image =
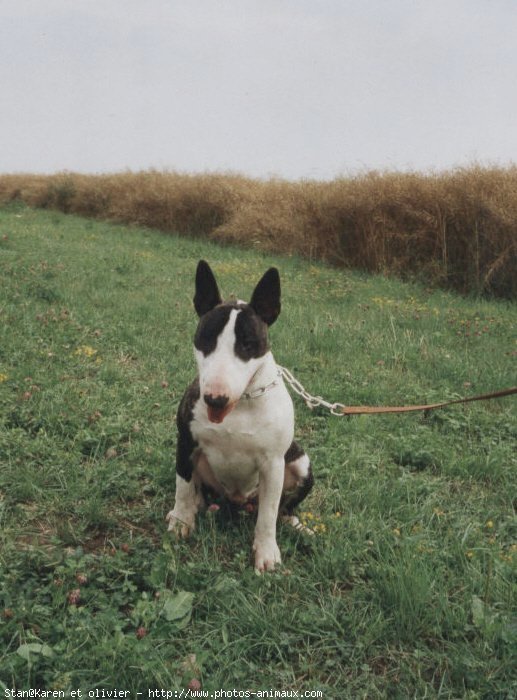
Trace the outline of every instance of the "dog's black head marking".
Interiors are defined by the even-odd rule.
[[[231,312],[235,305],[225,304],[221,304],[201,316],[194,338],[194,345],[196,349],[201,351],[205,357],[215,350],[217,344],[217,340],[227,323]]]
[[[252,358],[262,357],[269,349],[267,326],[250,305],[243,305],[240,312],[236,318],[235,329],[236,340],[234,349],[237,356],[242,360],[246,361]]]

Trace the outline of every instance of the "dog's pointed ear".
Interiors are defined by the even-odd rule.
[[[272,267],[268,269],[258,283],[251,298],[250,305],[263,321],[268,325],[272,325],[279,315],[281,308],[280,298],[281,294],[279,273],[277,269]]]
[[[208,263],[201,259],[198,264],[196,272],[195,287],[194,306],[197,313],[200,317],[222,302],[217,283],[214,275]]]

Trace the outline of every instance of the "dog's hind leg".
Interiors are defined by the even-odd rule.
[[[302,448],[294,441],[285,455],[285,464],[284,485],[282,497],[280,505],[280,514],[282,521],[294,527],[294,528],[309,534],[313,534],[312,530],[303,526],[293,511],[306,497],[312,489],[314,483],[314,479],[309,458]]]

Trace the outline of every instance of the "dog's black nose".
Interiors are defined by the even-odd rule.
[[[210,407],[216,409],[223,409],[227,405],[229,401],[229,397],[223,395],[219,396],[215,396],[215,397],[210,394],[205,394],[203,397],[206,404]]]

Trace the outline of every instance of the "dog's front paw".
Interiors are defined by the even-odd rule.
[[[253,546],[255,554],[255,570],[261,573],[265,571],[272,571],[275,569],[275,565],[281,563],[281,558],[280,551],[275,540],[263,542],[255,542]]]
[[[195,517],[184,513],[180,513],[176,510],[172,510],[167,514],[166,519],[168,523],[168,531],[172,532],[177,538],[187,538],[195,528]]]

